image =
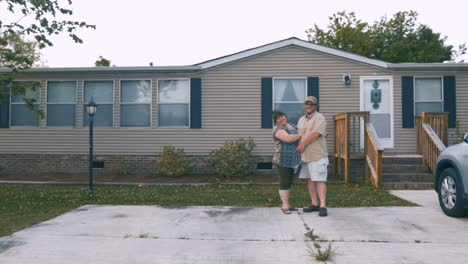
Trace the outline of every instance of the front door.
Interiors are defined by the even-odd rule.
[[[393,81],[392,77],[384,76],[373,76],[369,77],[360,77],[360,84],[361,106],[361,111],[366,111],[370,112],[370,121],[374,128],[381,144],[384,148],[389,149],[394,148],[394,135],[393,112]]]

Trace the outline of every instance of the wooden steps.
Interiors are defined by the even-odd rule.
[[[410,155],[389,155],[383,156],[383,177],[382,186],[386,189],[412,189],[416,190],[429,189],[433,189],[433,175],[428,166],[424,164],[423,159],[421,155],[412,154]]]

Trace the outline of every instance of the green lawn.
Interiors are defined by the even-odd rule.
[[[7,235],[24,228],[56,216],[85,204],[142,205],[173,205],[177,206],[204,205],[237,206],[260,206],[267,207],[278,206],[280,202],[277,194],[278,187],[274,185],[219,185],[215,184],[206,186],[105,186],[99,185],[95,187],[95,197],[88,197],[87,185],[32,185],[0,184],[0,236]],[[328,207],[357,207],[380,206],[408,206],[413,204],[394,196],[383,190],[377,190],[368,185],[355,185],[329,184]],[[295,206],[305,206],[309,204],[309,199],[305,184],[293,186],[291,197],[291,203]]]

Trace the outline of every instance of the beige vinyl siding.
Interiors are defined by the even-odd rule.
[[[460,128],[461,136],[468,132],[468,73],[462,74],[456,74],[456,90],[457,112],[457,118],[460,122]],[[449,144],[454,143],[456,139],[455,136],[455,129],[450,129],[450,135],[453,135],[453,139],[451,136]]]
[[[460,130],[462,135],[466,132],[468,132],[468,118],[465,113],[468,113],[467,101],[468,103],[468,73],[460,72],[453,72],[433,71],[428,70],[424,71],[417,71],[400,73],[400,72],[394,74],[394,103],[395,137],[395,152],[404,153],[415,153],[416,145],[416,128],[402,128],[402,100],[401,96],[402,92],[401,88],[401,76],[425,77],[432,77],[455,76],[456,80],[456,91],[457,113],[457,118],[460,122],[461,128]],[[453,145],[456,139],[455,128],[449,128],[449,145]]]
[[[94,150],[96,154],[109,155],[151,155],[159,153],[164,145],[171,144],[178,146],[184,147],[187,153],[195,155],[203,154],[207,154],[213,145],[217,146],[223,143],[225,139],[229,138],[232,134],[215,130],[207,132],[202,129],[168,129],[166,128],[157,130],[149,128],[136,129],[136,128],[123,129],[101,128],[94,129]],[[66,129],[49,129],[13,129],[0,131],[0,144],[2,147],[2,153],[21,154],[81,154],[86,155],[88,150],[88,129],[84,128]],[[247,132],[243,132],[238,135],[245,137],[249,136]]]
[[[47,82],[46,80],[42,80],[40,81],[41,85],[41,105],[40,109],[42,110],[45,115],[47,111],[47,102],[46,104],[47,98]],[[40,128],[45,128],[46,126],[46,118],[44,118],[40,120]]]
[[[120,128],[120,108],[121,110],[120,103],[120,95],[121,91],[120,88],[121,88],[120,84],[120,80],[114,80],[114,114],[113,112],[114,118],[114,123],[113,127],[116,128]]]
[[[152,95],[151,115],[151,127],[153,128],[157,128],[158,122],[158,117],[157,119],[158,111],[158,104],[157,106],[158,98],[158,81],[155,79],[153,79],[151,83]]]
[[[360,110],[360,76],[393,76],[395,142],[394,152],[415,153],[415,129],[402,129],[401,110],[401,76],[444,75],[456,75],[457,95],[457,117],[462,123],[462,132],[468,131],[468,120],[466,116],[468,112],[468,73],[446,72],[394,72],[377,67],[297,47],[288,47],[206,70],[198,74],[109,74],[39,74],[35,80],[40,80],[45,91],[45,80],[78,80],[80,93],[78,101],[82,100],[83,80],[114,80],[114,128],[95,128],[94,148],[96,155],[152,155],[160,153],[163,147],[168,144],[183,147],[188,155],[206,155],[212,150],[223,144],[225,140],[252,137],[257,145],[255,154],[259,156],[271,156],[273,152],[272,129],[261,129],[261,77],[319,77],[320,109],[327,121],[328,148],[331,155],[333,147],[333,116],[339,113]],[[0,129],[0,153],[37,154],[77,154],[88,155],[88,128],[47,128],[43,119],[40,128],[23,128]],[[193,78],[200,77],[202,81],[202,129],[176,128],[157,128],[157,79]],[[139,79],[152,81],[152,127],[142,128],[120,128],[120,80]],[[351,74],[352,84],[346,87],[342,80],[343,74]],[[81,125],[83,116],[77,116],[77,124]],[[450,129],[451,141],[453,141],[454,129]],[[42,95],[44,105],[46,96],[45,92]],[[83,104],[77,102],[77,109]],[[83,113],[77,110],[79,115]]]
[[[77,114],[76,121],[76,127],[78,128],[82,128],[83,126],[83,118],[84,120],[83,114],[84,86],[84,81],[82,80],[77,80],[77,91],[76,110]]]
[[[352,111],[359,111],[360,103],[359,76],[384,75],[391,75],[389,72],[380,68],[357,63],[316,52],[307,51],[301,48],[291,47],[267,54],[216,68],[202,74],[203,92],[203,127],[208,130],[216,129],[227,133],[234,124],[243,128],[247,131],[257,144],[256,154],[260,155],[271,156],[273,152],[271,129],[260,129],[261,121],[261,77],[319,77],[320,105],[320,110],[327,120],[328,148],[331,154],[333,147],[333,116],[341,112]],[[352,75],[352,83],[349,87],[343,84],[342,77],[346,72]]]

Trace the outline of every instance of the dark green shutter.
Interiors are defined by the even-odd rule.
[[[414,128],[414,122],[415,118],[414,113],[414,80],[413,76],[402,76],[402,127],[405,128]]]
[[[3,96],[2,100],[0,102],[0,128],[7,128],[9,127],[10,119],[9,121],[10,115],[10,99],[7,82],[2,83],[4,88]]]
[[[312,96],[316,97],[318,102],[317,111],[319,111],[320,100],[319,97],[319,78],[317,77],[308,77],[307,80],[307,96]]]
[[[443,79],[444,91],[443,89],[444,95],[444,112],[448,112],[449,113],[448,120],[448,124],[449,128],[455,128],[456,126],[456,81],[455,76],[444,76]]]
[[[273,88],[272,86],[273,82],[271,77],[263,77],[265,78],[261,78],[261,128],[272,128],[272,120],[273,100],[273,96],[272,92]]]
[[[190,83],[190,128],[201,128],[202,126],[202,105],[201,84],[201,79],[199,78],[191,78]]]

